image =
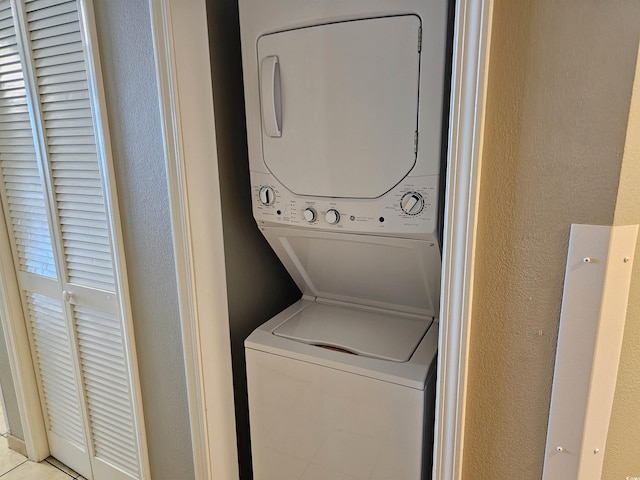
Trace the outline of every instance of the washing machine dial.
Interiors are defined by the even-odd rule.
[[[339,223],[340,219],[340,215],[338,211],[334,209],[331,209],[326,212],[325,217],[326,221],[330,224],[335,224]]]
[[[273,188],[269,186],[262,186],[259,191],[259,200],[263,205],[268,206],[273,205],[275,201],[275,192]]]
[[[401,198],[400,205],[402,210],[405,214],[412,215],[416,215],[421,212],[424,207],[424,199],[420,193],[414,192],[408,192]]]
[[[308,207],[303,211],[303,215],[305,219],[308,223],[312,223],[317,219],[317,215],[315,209]]]

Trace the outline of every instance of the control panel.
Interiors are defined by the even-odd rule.
[[[435,236],[438,218],[437,212],[439,176],[408,177],[390,191],[376,199],[331,198],[305,196],[294,194],[281,185],[271,174],[251,172],[253,196],[252,200],[254,216],[258,224],[297,226],[327,230],[384,235]]]

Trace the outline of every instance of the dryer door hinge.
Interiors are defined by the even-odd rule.
[[[422,27],[419,27],[418,32],[418,52],[421,52],[422,44]]]
[[[418,131],[415,131],[414,136],[414,154],[417,154],[418,148]]]

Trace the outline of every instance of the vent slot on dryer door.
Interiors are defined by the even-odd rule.
[[[327,24],[265,35],[258,39],[258,64],[260,75],[263,153],[266,166],[286,188],[297,194],[327,197],[362,198],[376,198],[387,192],[408,175],[415,163],[415,138],[417,127],[420,55],[418,49],[420,20],[415,14]]]

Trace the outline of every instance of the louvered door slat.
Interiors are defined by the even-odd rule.
[[[8,79],[15,80],[17,76],[18,78],[22,78],[22,69],[19,63],[19,56],[13,55],[10,57],[4,57],[3,60],[2,65],[0,68],[0,78],[6,78],[5,75],[13,75]],[[10,40],[15,42],[16,38],[13,36],[3,39],[6,43]]]
[[[75,227],[85,229],[89,228],[102,230],[108,233],[104,228],[104,224],[99,221],[99,219],[96,220],[89,218],[68,217],[70,218],[66,218],[63,224],[66,227],[70,229]]]
[[[45,8],[35,9],[33,10],[27,9],[27,21],[30,22],[37,20],[49,18],[72,12],[76,12],[76,5],[75,1],[71,1],[67,2],[54,2]]]
[[[35,30],[31,32],[31,37],[32,41],[36,41],[40,39],[48,38],[66,34],[79,31],[79,22],[69,22],[55,26],[51,26],[45,29],[39,30]]]
[[[14,81],[21,80],[24,87],[24,82],[22,79],[22,72],[19,70],[13,70],[5,69],[4,71],[0,71],[0,81],[6,82],[10,82]],[[13,37],[9,40],[15,41],[15,37]]]
[[[91,178],[98,174],[96,172],[81,172],[85,173],[82,187],[78,188],[75,184],[77,176],[65,177],[55,179],[55,183],[60,194],[72,195],[94,195],[97,193],[101,192],[101,180],[98,178]],[[74,197],[68,197],[71,199]]]
[[[50,127],[49,137],[53,142],[56,137],[63,137],[56,141],[68,143],[66,142],[78,142],[90,144],[94,144],[95,142],[93,135],[93,126],[70,125],[66,127],[60,127],[58,121]],[[68,137],[85,137],[83,138],[76,138],[72,139]]]
[[[93,126],[91,117],[87,115],[88,116],[83,116],[74,118],[52,119],[49,123],[49,127],[57,129],[58,128],[62,129],[63,128],[92,128]]]
[[[27,121],[19,121],[16,117],[11,121],[4,121],[3,123],[4,118],[0,118],[0,131],[5,132],[9,132],[14,130],[19,131],[25,129],[30,129],[30,124],[28,120],[28,116],[25,115]]]
[[[36,237],[34,238],[41,242],[46,241],[46,234],[42,230],[38,230],[34,228],[29,228],[28,226],[18,225],[14,225],[14,229],[17,234],[22,238],[28,241],[31,236]]]
[[[74,144],[62,145],[53,145],[49,147],[51,161],[56,161],[56,159],[61,157],[75,155],[82,155],[91,154],[95,155],[97,153],[95,145],[83,144]]]
[[[90,108],[88,91],[79,91],[72,91],[63,93],[45,94],[41,94],[41,102],[44,104],[42,109],[51,110],[65,110],[69,109],[70,105],[74,105],[71,108]],[[83,107],[79,107],[81,101],[85,100]]]
[[[42,86],[41,93],[45,95],[60,93],[70,92],[81,91],[87,88],[87,81],[82,81],[54,82],[50,81]]]
[[[48,66],[39,67],[36,71],[37,75],[48,81],[53,81],[56,80],[49,77],[56,77],[60,75],[65,75],[77,73],[81,73],[85,76],[84,62],[84,58],[74,62],[68,61],[61,65],[56,64]]]
[[[18,89],[24,89],[24,81],[19,79],[14,79],[6,78],[9,76],[4,76],[6,77],[0,79],[0,89],[4,92],[11,92],[11,94],[18,94],[20,93],[15,91]]]
[[[28,111],[26,103],[22,104],[13,104],[10,102],[3,102],[7,104],[0,103],[0,111],[2,111],[2,115],[8,115],[28,113]]]
[[[54,178],[58,178],[62,179],[67,178],[82,178],[86,177],[91,178],[99,178],[99,171],[92,163],[90,155],[76,154],[77,155],[54,156],[53,160],[56,162],[53,171]]]
[[[74,374],[69,367],[72,363],[72,352],[61,303],[35,293],[29,293],[27,297],[32,333],[36,350],[42,388],[47,400],[46,404],[50,428],[55,429],[55,433],[78,446],[84,446],[84,436],[81,426],[82,425]]]
[[[82,52],[76,52],[60,56],[52,56],[40,58],[34,60],[34,65],[36,69],[37,74],[42,74],[42,69],[48,67],[59,66],[67,64],[73,64],[77,63],[84,62],[84,56]]]
[[[60,73],[47,73],[40,70],[39,74],[42,78],[41,85],[52,85],[65,84],[69,82],[86,82],[87,79],[85,71],[81,68],[83,64],[78,64],[78,69],[74,71],[69,69],[69,65],[64,65],[68,68],[63,69]]]
[[[48,28],[57,27],[58,25],[72,23],[78,23],[78,19],[77,12],[73,12],[61,15],[56,17],[52,17],[44,18],[40,20],[36,20],[29,22],[29,28],[31,32],[48,29]]]
[[[25,137],[11,137],[9,138],[0,138],[0,147],[6,146],[9,147],[27,147],[32,148],[32,139]]]
[[[35,235],[33,236],[25,235],[21,232],[17,232],[16,238],[16,242],[18,249],[23,248],[26,250],[43,256],[43,258],[49,258],[46,252],[46,248],[49,243],[49,238],[44,236],[45,235],[39,236]]]
[[[15,54],[17,55],[12,55],[8,57],[3,57],[2,59],[4,67],[0,71],[5,74],[14,74],[18,72],[21,72],[21,68],[18,62],[20,61],[19,55]],[[15,37],[12,38],[15,40]]]
[[[78,202],[68,201],[60,202],[59,207],[61,211],[61,217],[74,217],[74,213],[79,211],[88,214],[96,214],[96,218],[100,214],[104,215],[100,204],[92,203],[94,202],[83,204]]]
[[[62,41],[63,37],[52,37],[46,40],[51,46],[39,48],[35,48],[36,44],[32,44],[34,59],[41,59],[60,56],[64,56],[70,54],[78,53],[82,54],[82,45],[77,43],[73,38],[78,36],[74,33],[71,33],[66,36],[68,40]],[[55,59],[57,64],[70,63],[63,58]]]
[[[108,233],[108,231],[104,229],[104,225],[98,220],[94,220],[89,218],[85,218],[69,217],[61,224],[66,231],[70,232],[74,229],[81,229],[86,232],[88,228],[98,231],[99,230]]]
[[[6,183],[5,181],[6,186],[14,191],[29,192],[42,192],[42,187],[40,181],[36,178],[25,176],[20,177],[16,183],[16,177],[9,176],[5,177]]]
[[[17,99],[21,98],[21,93],[20,91],[10,87],[8,89],[6,84],[3,85],[5,89],[0,94],[0,100],[5,101],[13,101],[13,99]]]
[[[68,256],[74,256],[83,257],[87,259],[94,258],[102,262],[109,262],[111,265],[111,256],[109,252],[102,252],[94,251],[83,249],[79,249],[70,248],[68,252]],[[88,260],[81,260],[86,261]]]
[[[33,0],[25,2],[25,11],[30,12],[37,10],[54,6],[61,2],[59,0]]]
[[[79,347],[89,409],[96,456],[133,475],[137,476],[137,460],[135,444],[135,436],[123,434],[131,429],[132,422],[131,413],[131,404],[132,394],[126,367],[126,361],[122,347],[122,340],[120,323],[117,317],[83,307],[75,307],[75,316]],[[107,431],[114,427],[120,434],[115,438]],[[109,332],[107,344],[103,332],[106,328]]]
[[[19,205],[14,203],[13,209],[18,212],[25,214],[31,215],[35,217],[42,216],[44,221],[45,215],[38,207],[39,207],[38,203],[32,201],[26,200]]]
[[[19,99],[13,98],[7,99],[0,99],[0,108],[2,108],[4,114],[24,113],[28,113],[28,109],[27,105],[26,100]]]
[[[39,39],[32,39],[31,46],[34,51],[40,51],[40,50],[61,44],[67,44],[75,42],[77,39],[76,35],[77,31],[73,31],[64,34],[53,36],[44,37]],[[35,56],[38,58],[38,55]]]
[[[0,57],[4,57],[8,55],[12,55],[17,56],[19,52],[18,51],[17,44],[6,41],[1,43],[0,44]]]

